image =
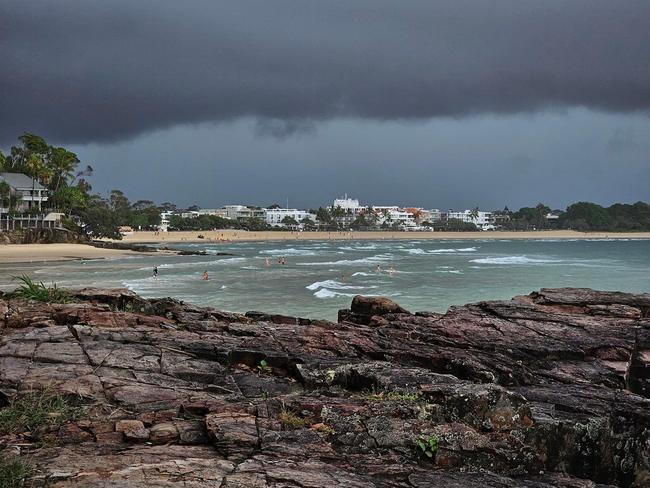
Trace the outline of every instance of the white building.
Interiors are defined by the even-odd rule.
[[[335,199],[331,208],[335,208],[339,207],[344,210],[351,210],[355,215],[359,213],[359,211],[365,207],[361,207],[358,199],[347,198],[349,197],[346,193],[344,197]]]
[[[445,214],[447,219],[455,219],[474,224],[481,230],[495,230],[494,219],[494,214],[491,212],[476,211],[476,215],[473,215],[475,211],[469,210],[460,211],[456,212],[451,210]]]
[[[417,226],[414,214],[405,210],[397,208],[393,209],[390,209],[384,217],[383,213],[380,217],[379,224],[381,225],[385,222],[391,225],[397,224],[401,229],[406,230],[414,230]]]
[[[430,217],[430,221],[433,222],[441,220],[442,216],[442,211],[441,213],[440,209],[431,209],[430,211],[429,209]]]
[[[161,222],[159,226],[158,227],[159,231],[166,232],[170,229],[169,228],[171,217],[174,213],[175,212],[168,211],[166,212],[161,212],[160,216],[161,218]]]
[[[314,222],[316,221],[316,215],[312,214],[305,210],[291,209],[276,208],[272,209],[265,209],[265,219],[266,223],[274,227],[282,227],[285,225],[281,222],[287,217],[293,218],[296,222],[300,223],[303,219],[307,218]]]

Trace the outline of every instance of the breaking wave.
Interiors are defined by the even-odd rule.
[[[351,260],[345,260],[322,262],[316,262],[296,263],[297,265],[302,266],[331,266],[362,265],[364,264],[369,265],[375,265],[382,262],[389,261],[393,259],[392,255],[386,254],[379,254],[381,255],[372,256],[367,258],[363,258]]]
[[[470,262],[481,264],[512,265],[539,265],[559,263],[563,261],[554,259],[531,258],[524,256],[508,256],[506,257],[495,257],[481,258],[470,260]]]
[[[416,255],[435,254],[448,254],[459,253],[476,252],[478,248],[472,247],[467,248],[445,248],[429,250],[426,250],[418,248],[410,249],[405,250],[410,254]]]
[[[305,249],[289,248],[284,249],[275,249],[265,250],[259,251],[259,254],[263,254],[293,256],[313,256],[318,254],[312,249]]]
[[[314,296],[320,299],[334,298],[339,296],[352,297],[355,295],[353,294],[336,292],[327,288],[322,288],[316,292],[315,291]]]

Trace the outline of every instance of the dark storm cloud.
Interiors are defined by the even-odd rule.
[[[64,142],[110,141],[182,123],[229,120],[244,116],[260,117],[259,133],[283,136],[310,128],[313,121],[342,117],[388,120],[531,111],[580,105],[617,113],[650,109],[650,2],[646,0],[490,0],[395,1],[391,0],[338,0],[134,1],[5,0],[0,6],[0,144],[27,130]]]

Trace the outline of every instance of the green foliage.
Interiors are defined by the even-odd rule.
[[[434,436],[430,436],[420,435],[415,442],[416,448],[420,454],[425,456],[430,459],[433,459],[438,449],[438,439]]]
[[[0,488],[17,488],[22,487],[32,471],[31,466],[19,458],[3,455],[0,451]]]
[[[24,274],[15,278],[23,283],[17,289],[10,293],[10,296],[30,300],[49,303],[68,303],[74,300],[72,298],[65,290],[59,289],[55,283],[52,287],[48,287],[41,282],[35,282],[28,276]]]
[[[259,363],[258,365],[258,369],[262,372],[266,373],[270,373],[271,372],[271,368],[266,360],[262,359]]]
[[[479,231],[478,227],[474,224],[470,222],[465,222],[459,219],[455,219],[451,218],[453,219],[439,220],[434,222],[433,227],[435,231]]]
[[[55,207],[67,213],[77,213],[83,209],[87,205],[88,199],[87,193],[81,188],[74,186],[60,186],[50,198],[50,203]]]
[[[612,228],[613,220],[609,214],[608,210],[599,205],[589,202],[578,202],[568,207],[562,219],[565,226],[569,228],[574,228],[577,230],[607,230]]]
[[[295,227],[299,225],[298,221],[294,218],[289,216],[285,216],[282,220],[281,223],[287,226],[291,227]]]
[[[11,400],[10,404],[0,410],[0,434],[15,434],[25,432],[33,432],[41,427],[55,429],[70,421],[80,418],[83,414],[83,409],[74,405],[63,396],[49,395],[48,389],[39,391],[34,391],[18,396]]]
[[[96,195],[89,198],[87,206],[79,212],[79,216],[82,222],[81,226],[83,231],[94,238],[100,238],[104,237],[114,239],[121,239],[122,237],[119,231],[119,216],[109,206],[107,201]]]

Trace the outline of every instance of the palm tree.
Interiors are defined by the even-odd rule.
[[[479,214],[479,207],[475,207],[474,209],[470,211],[469,215],[471,220],[474,221],[478,220]]]
[[[26,162],[26,166],[29,175],[32,179],[32,200],[35,192],[35,183],[39,177],[45,170],[45,164],[42,155],[35,153],[31,153]],[[38,203],[39,211],[41,210],[41,201],[39,197]]]
[[[53,191],[56,192],[62,183],[66,183],[75,177],[74,170],[80,162],[76,154],[61,147],[56,148],[52,147],[49,152],[48,157],[48,166],[51,170],[53,174],[52,179],[54,183]]]

